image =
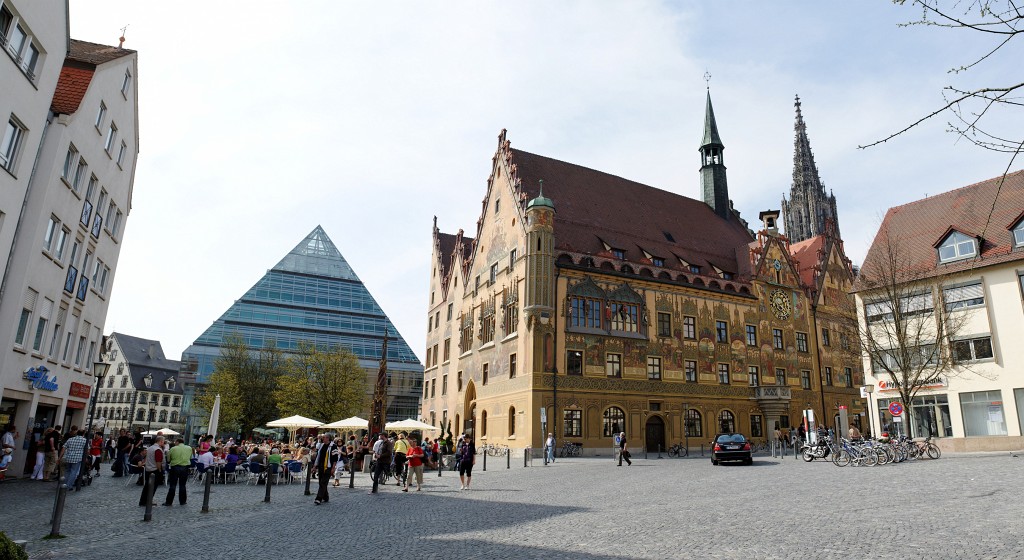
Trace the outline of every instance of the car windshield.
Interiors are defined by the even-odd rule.
[[[717,443],[745,443],[745,437],[740,434],[721,434],[716,439]]]

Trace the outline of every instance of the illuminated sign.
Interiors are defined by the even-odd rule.
[[[25,371],[23,377],[30,382],[33,388],[49,391],[56,391],[58,387],[56,374],[51,377],[47,377],[49,370],[45,366],[41,365],[34,368],[30,368]]]

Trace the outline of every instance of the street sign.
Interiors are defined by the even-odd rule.
[[[898,402],[893,402],[889,404],[888,411],[895,417],[901,416],[904,410],[904,408],[902,404]]]

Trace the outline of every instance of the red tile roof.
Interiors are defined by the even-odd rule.
[[[747,247],[754,237],[735,215],[726,221],[703,202],[596,170],[511,148],[512,161],[527,200],[539,195],[539,180],[544,180],[544,195],[555,201],[555,244],[556,250],[612,257],[603,244],[626,251],[624,264],[651,266],[643,251],[665,260],[664,268],[689,272],[679,261],[678,256],[691,264],[701,266],[705,274],[715,275],[712,265],[724,271],[745,276],[749,274]]]
[[[1024,260],[1024,248],[1014,248],[1011,227],[1016,225],[1024,207],[1024,169],[998,177],[889,209],[864,262],[860,277],[854,291],[867,289],[863,282],[871,278],[873,260],[881,258],[888,239],[893,239],[898,245],[901,257],[914,278],[923,279],[1001,263]],[[981,251],[978,257],[939,265],[935,244],[952,229],[981,237]]]
[[[95,70],[76,67],[64,66],[61,70],[58,82],[51,105],[53,112],[60,114],[72,114],[77,111],[88,88]]]
[[[789,251],[792,259],[798,268],[798,272],[801,284],[813,290],[817,288],[815,277],[815,267],[818,266],[823,256],[818,253],[824,249],[826,240],[824,233],[810,238],[795,244],[789,245]]]

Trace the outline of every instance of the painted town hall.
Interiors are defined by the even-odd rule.
[[[451,422],[453,433],[472,432],[479,442],[538,448],[549,431],[561,441],[581,442],[586,450],[607,449],[613,433],[625,431],[632,445],[655,451],[689,438],[696,444],[720,431],[739,431],[758,441],[771,437],[775,428],[796,426],[805,408],[830,421],[844,406],[853,423],[866,427],[867,411],[856,387],[863,382],[853,298],[848,295],[854,276],[839,236],[834,197],[826,194],[817,174],[798,98],[792,186],[784,217],[780,211],[761,211],[759,231],[753,232],[729,199],[724,152],[709,93],[699,149],[697,199],[514,148],[503,129],[492,162],[481,214],[474,235],[441,233],[435,217],[429,291],[428,328],[421,419],[434,424]],[[782,219],[794,231],[791,239],[777,229]]]

